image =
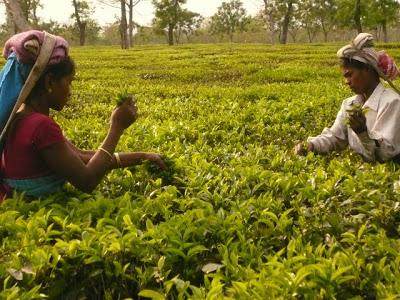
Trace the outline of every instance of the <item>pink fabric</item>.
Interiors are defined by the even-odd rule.
[[[380,51],[378,54],[378,65],[387,79],[392,80],[397,79],[395,78],[399,75],[399,71],[395,63],[391,57],[384,51]]]
[[[13,129],[9,133],[8,137],[6,140],[0,166],[0,171],[3,177],[9,179],[24,179],[35,178],[51,174],[51,171],[45,163],[41,156],[40,151],[47,147],[59,143],[67,142],[66,141],[59,126],[51,118],[46,115],[34,112],[24,117],[16,122]]]
[[[37,57],[32,53],[28,51],[25,47],[25,43],[30,40],[35,39],[39,42],[39,45],[42,45],[44,38],[44,32],[35,30],[32,30],[20,33],[13,36],[6,42],[3,51],[3,55],[6,60],[12,52],[15,52],[17,57],[18,62],[28,64],[33,64]],[[54,64],[59,62],[63,59],[68,55],[68,42],[64,39],[62,37],[56,36],[56,43],[49,61],[49,64]]]

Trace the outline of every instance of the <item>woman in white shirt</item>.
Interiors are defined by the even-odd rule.
[[[342,150],[348,146],[363,157],[367,161],[384,161],[395,158],[400,152],[400,97],[398,92],[391,81],[397,77],[399,72],[392,59],[384,51],[378,52],[373,48],[373,36],[367,33],[360,33],[350,44],[341,48],[337,53],[341,61],[342,72],[347,84],[356,95],[344,100],[334,123],[331,128],[325,128],[321,134],[315,137],[308,137],[307,142],[296,145],[294,150],[296,154],[304,155],[309,151],[317,153],[325,153]],[[394,89],[385,88],[379,78],[386,80]]]

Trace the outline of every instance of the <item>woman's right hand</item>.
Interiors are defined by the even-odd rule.
[[[306,142],[302,142],[295,145],[295,146],[293,150],[294,152],[294,154],[303,156],[308,155],[306,154],[310,151],[313,151],[313,145],[310,143]]]
[[[123,130],[127,128],[133,123],[134,123],[137,118],[137,108],[136,104],[132,95],[131,94],[127,100],[126,100],[112,112],[111,119],[111,127]]]

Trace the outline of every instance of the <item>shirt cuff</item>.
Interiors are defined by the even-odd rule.
[[[371,142],[372,140],[369,136],[367,131],[364,131],[364,132],[357,134],[357,135],[362,143],[365,144],[367,144]]]
[[[313,137],[308,137],[307,139],[307,143],[311,144],[312,146],[312,152],[317,152],[315,153],[319,152],[320,148],[319,150],[319,145],[316,141],[315,143],[315,138]]]

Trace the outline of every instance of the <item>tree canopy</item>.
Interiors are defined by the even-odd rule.
[[[193,29],[199,26],[198,24],[200,19],[200,15],[183,8],[182,5],[186,3],[186,0],[153,0],[152,2],[155,8],[155,17],[153,20],[153,25],[157,33],[162,33],[167,32],[168,44],[173,46],[174,42],[174,34],[175,36],[175,40],[179,40],[181,32],[191,33]]]
[[[205,18],[198,13],[186,8],[187,0],[151,0],[155,14],[151,25],[141,24],[133,19],[133,10],[140,14],[140,6],[136,5],[147,0],[68,0],[73,11],[71,18],[75,24],[63,24],[51,19],[44,21],[40,8],[46,9],[42,0],[0,0],[0,5],[6,8],[6,22],[0,25],[0,38],[4,39],[15,33],[32,28],[54,32],[61,32],[73,42],[77,42],[81,45],[102,39],[105,44],[115,43],[117,38],[122,48],[132,47],[134,40],[144,43],[149,42],[159,43],[164,36],[170,45],[185,42],[199,42],[232,41],[234,37],[239,41],[252,41],[273,43],[331,41],[348,40],[357,31],[372,32],[379,41],[388,42],[399,36],[400,0],[252,0],[263,6],[256,15],[248,15],[241,0],[227,0],[222,3],[212,17]],[[94,9],[99,4],[118,9],[115,21],[101,26],[92,17]],[[114,32],[118,23],[118,36],[110,36],[108,32]],[[138,37],[134,38],[135,33]]]
[[[223,2],[221,6],[218,9],[217,13],[211,17],[211,24],[210,29],[212,34],[228,35],[231,42],[233,39],[233,37],[236,32],[241,32],[246,30],[246,26],[249,24],[250,20],[244,7],[242,2],[238,0],[233,0],[229,2]]]

